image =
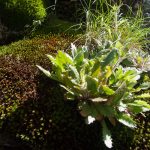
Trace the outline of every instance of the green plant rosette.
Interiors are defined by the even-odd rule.
[[[78,100],[78,109],[81,115],[86,118],[86,123],[89,124],[96,120],[100,122],[102,126],[103,132],[103,139],[105,144],[108,148],[112,148],[112,141],[111,134],[108,128],[106,123],[106,119],[110,121],[112,125],[116,125],[116,120],[123,124],[131,128],[136,128],[136,123],[133,118],[137,114],[148,111],[150,110],[150,105],[145,100],[150,98],[150,94],[144,91],[150,88],[150,82],[140,81],[142,73],[147,71],[147,68],[142,67],[142,68],[134,64],[134,60],[127,56],[131,55],[131,51],[124,52],[121,48],[119,49],[110,44],[108,50],[98,52],[90,52],[86,46],[77,49],[72,43],[72,50],[70,55],[62,51],[58,51],[56,57],[50,56],[52,55],[47,55],[50,60],[52,64],[52,68],[51,72],[45,69],[40,66],[36,66],[50,78],[59,82],[61,87],[63,87],[66,91],[65,95],[67,100]],[[131,63],[126,63],[123,61],[127,59]],[[148,56],[145,60],[149,61]]]

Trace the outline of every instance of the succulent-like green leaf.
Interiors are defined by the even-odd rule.
[[[74,59],[74,63],[77,65],[81,65],[79,64],[83,63],[84,55],[83,51],[81,51],[78,53],[77,54]]]
[[[105,144],[108,148],[112,148],[112,141],[111,134],[108,128],[107,127],[106,123],[104,122],[106,121],[102,121],[102,128],[103,140]]]
[[[99,103],[94,103],[93,105],[96,110],[101,114],[106,117],[111,117],[115,115],[115,113],[114,108],[108,105]]]
[[[57,60],[62,62],[62,64],[68,63],[69,64],[73,64],[73,60],[72,57],[68,54],[62,51],[58,51],[58,53],[56,57]]]
[[[56,65],[56,59],[51,55],[48,54],[46,55],[53,65]]]
[[[108,95],[112,95],[116,92],[110,88],[106,85],[102,85],[103,91]]]
[[[140,78],[140,73],[137,69],[132,67],[127,67],[129,68],[124,68],[124,78],[123,76],[124,80],[128,81],[129,85],[128,83],[128,88],[132,88]]]
[[[91,76],[94,77],[99,77],[100,73],[100,64],[99,60],[95,59],[95,61],[94,65],[91,70]]]
[[[136,96],[137,99],[150,99],[150,93],[146,93]]]
[[[97,118],[99,116],[99,112],[97,111],[92,103],[86,102],[81,102],[78,104],[79,110],[81,110],[85,115],[86,116],[91,116],[95,118]]]
[[[58,53],[54,59],[51,55],[47,55],[49,59],[50,59],[53,64],[54,65],[60,68],[61,68],[62,71],[64,71],[64,66],[71,64],[73,64],[73,60],[71,56],[70,58],[70,55],[64,52],[60,51],[58,51]]]
[[[75,96],[74,93],[66,92],[65,96],[67,100],[75,100]]]
[[[140,100],[135,100],[134,102],[130,103],[128,103],[128,106],[130,110],[131,111],[136,114],[138,113],[145,112],[150,110],[150,106],[147,102]]]
[[[145,90],[150,89],[150,82],[142,82],[144,83],[140,84],[139,88],[142,88],[140,89]]]
[[[117,41],[115,47],[118,49],[122,49],[123,47],[123,45],[119,42],[121,41]]]
[[[105,71],[106,73],[106,75],[105,75],[107,79],[112,75],[112,70],[110,66],[107,66]]]
[[[62,69],[60,67],[56,67],[56,68],[54,67],[53,69],[55,68],[55,72],[51,72],[51,77],[53,80],[55,80],[61,83],[64,82],[64,77],[65,75],[62,73]],[[56,68],[57,68],[57,69]]]
[[[46,76],[51,77],[51,73],[50,72],[46,70],[42,67],[38,65],[36,65]]]
[[[126,58],[122,61],[122,65],[125,66],[130,67],[134,65],[132,61],[127,58]]]
[[[72,76],[72,78],[79,80],[79,75],[78,71],[75,66],[70,65],[68,66],[70,70],[69,72],[70,74],[68,75]]]
[[[109,83],[108,81],[109,85],[115,84],[114,83],[116,82],[116,78],[114,74],[112,74],[109,78]]]
[[[67,87],[63,85],[59,85],[66,90],[66,91],[72,95],[73,95],[75,94],[71,91],[72,90]]]
[[[127,109],[127,105],[122,102],[121,101],[118,107],[118,110],[121,112],[125,112]]]
[[[123,82],[116,91],[114,95],[114,97],[112,103],[114,105],[115,105],[119,104],[122,99],[124,96],[126,92],[126,84],[127,83]]]
[[[150,110],[150,105],[145,101],[139,100],[135,100],[134,103],[141,106],[146,108]]]
[[[128,103],[128,107],[130,111],[136,114],[148,111],[150,110],[150,106],[147,102],[139,100],[135,100],[134,102],[130,103]]]
[[[103,64],[101,64],[103,68],[105,67],[114,61],[114,60],[118,54],[117,50],[115,49],[113,49],[106,57],[102,63]]]
[[[119,66],[116,71],[115,73],[115,77],[119,80],[119,79],[123,78],[124,75],[122,66]]]
[[[126,126],[130,127],[131,128],[135,128],[136,126],[136,122],[131,118],[132,117],[128,115],[123,113],[119,113],[121,114],[117,115],[117,119],[118,121]]]
[[[58,68],[62,70],[63,70],[63,66],[61,62],[52,56],[51,55],[47,55],[47,56],[50,60],[53,65],[53,68]]]
[[[128,104],[128,107],[129,111],[133,113],[134,114],[138,114],[144,112],[143,106],[142,108],[141,106],[134,104]]]
[[[98,90],[98,80],[94,78],[93,78],[90,76],[86,76],[85,81],[86,79],[87,85],[87,90],[91,92],[91,94],[97,94]]]

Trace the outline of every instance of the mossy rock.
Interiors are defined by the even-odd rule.
[[[31,24],[33,20],[41,20],[45,18],[46,16],[46,12],[44,4],[42,0],[4,0],[0,0],[0,14],[2,22],[11,29],[20,30],[18,29],[23,29],[26,24]]]

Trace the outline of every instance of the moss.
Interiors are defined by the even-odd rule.
[[[149,150],[150,146],[150,121],[149,123],[150,118],[150,114],[148,111],[145,115],[145,117],[141,115],[139,115],[136,119],[138,126],[139,127],[135,130],[134,135],[133,141],[131,145],[132,145],[131,148],[132,149],[141,150],[139,149]]]
[[[30,39],[21,40],[17,42],[15,42],[7,46],[1,46],[0,49],[0,56],[10,55],[14,55],[18,59],[24,60],[29,63],[35,64],[39,63],[39,64],[45,61],[46,61],[46,59],[45,54],[52,53],[56,53],[58,49],[59,50],[64,50],[69,48],[71,41],[72,43],[75,39],[76,38],[72,36],[60,35],[49,35],[45,36],[40,36]]]

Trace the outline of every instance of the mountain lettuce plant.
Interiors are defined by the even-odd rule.
[[[52,79],[58,81],[62,87],[66,90],[66,100],[76,100],[78,103],[78,109],[81,115],[86,118],[86,123],[89,124],[97,120],[101,123],[103,136],[103,140],[105,144],[108,148],[112,148],[112,141],[111,134],[108,128],[106,123],[106,119],[109,120],[112,125],[116,125],[117,121],[131,128],[136,128],[136,123],[133,118],[136,114],[148,111],[150,110],[150,105],[146,101],[142,101],[150,98],[150,94],[143,91],[150,88],[150,82],[142,83],[139,82],[143,69],[138,68],[135,63],[137,60],[128,58],[129,52],[125,52],[122,48],[116,45],[112,45],[108,43],[103,51],[102,47],[100,52],[92,52],[85,46],[77,48],[72,43],[71,54],[62,51],[58,51],[56,58],[51,55],[46,55],[52,63],[52,68],[51,72],[45,69],[40,66],[37,66],[42,72]],[[124,65],[127,58],[129,65]],[[141,94],[139,94],[141,90]]]

